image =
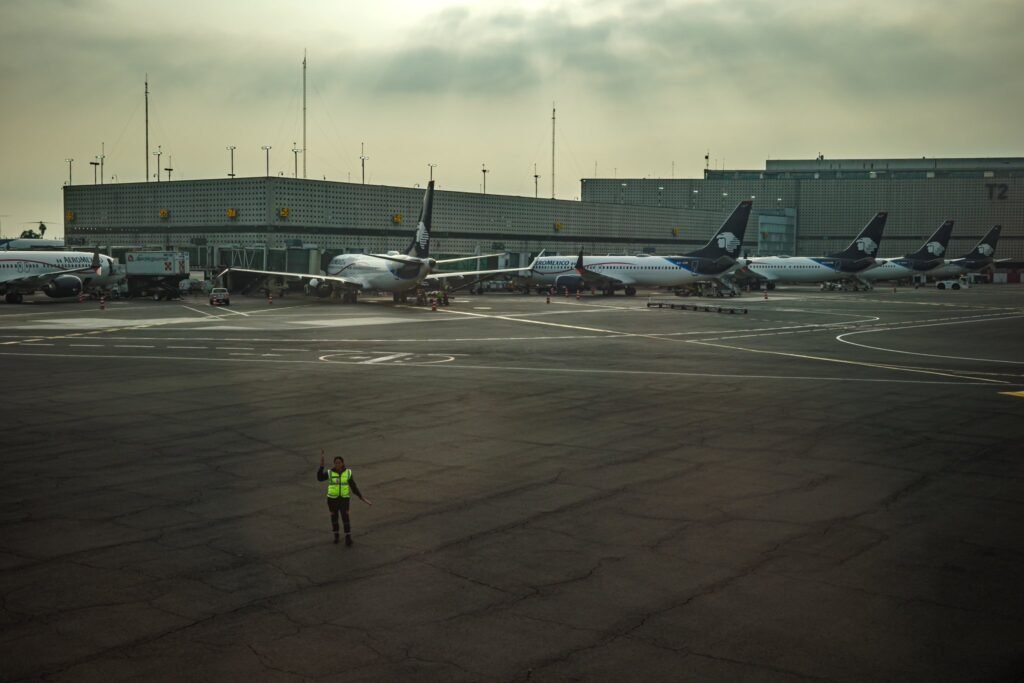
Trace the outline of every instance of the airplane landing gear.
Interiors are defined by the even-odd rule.
[[[22,303],[23,299],[23,294],[16,292],[12,292],[5,295],[5,299],[6,303],[13,304],[18,304]]]
[[[635,296],[637,291],[635,287],[630,286],[626,286],[624,291],[625,295],[629,297]]]

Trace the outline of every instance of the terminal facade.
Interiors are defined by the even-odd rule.
[[[819,160],[768,161],[764,170],[707,170],[700,179],[590,178],[581,180],[581,202],[439,190],[435,191],[431,252],[437,257],[507,252],[500,265],[523,266],[539,250],[564,254],[683,253],[703,245],[740,200],[754,197],[754,206],[744,243],[749,255],[817,255],[841,249],[878,210],[890,212],[880,256],[895,256],[914,250],[947,217],[957,221],[948,254],[961,256],[994,224],[1004,225],[996,257],[1024,260],[1024,158]],[[190,251],[193,268],[211,270],[225,264],[291,272],[318,272],[324,259],[339,253],[405,250],[412,238],[424,189],[268,176],[264,177],[68,186],[64,188],[65,236],[70,247],[100,245],[114,257],[135,249],[177,249]]]

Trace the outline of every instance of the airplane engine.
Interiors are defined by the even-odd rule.
[[[81,279],[74,275],[65,274],[57,277],[41,289],[48,296],[52,298],[69,297],[76,296],[81,293],[83,284]]]
[[[585,287],[583,278],[577,275],[563,275],[556,278],[555,283],[556,290],[566,289],[570,292],[582,291]]]

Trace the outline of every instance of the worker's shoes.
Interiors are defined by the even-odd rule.
[[[345,541],[345,545],[347,546],[351,546],[353,545],[353,541],[351,536],[347,534],[346,533]]]
[[[339,534],[337,533],[335,533],[333,542],[334,544],[338,544],[339,542]]]

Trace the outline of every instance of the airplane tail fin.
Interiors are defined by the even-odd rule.
[[[1001,225],[994,225],[986,235],[981,239],[970,253],[965,256],[966,259],[973,260],[991,258],[994,254],[999,238],[1001,231]]]
[[[425,259],[429,257],[429,248],[432,213],[432,205],[434,190],[434,181],[430,180],[425,192],[415,235],[410,245],[406,251],[407,255]]]
[[[907,257],[923,260],[929,260],[942,258],[947,248],[951,235],[954,223],[954,220],[946,220],[940,226],[931,236],[920,249],[913,253]]]
[[[752,200],[742,200],[707,244],[700,249],[686,255],[715,259],[723,257],[735,259],[739,256],[752,206]]]
[[[841,258],[857,260],[867,258],[874,258],[877,253],[882,237],[887,218],[887,212],[878,212],[866,225],[853,241],[841,252],[830,254],[830,258]]]

